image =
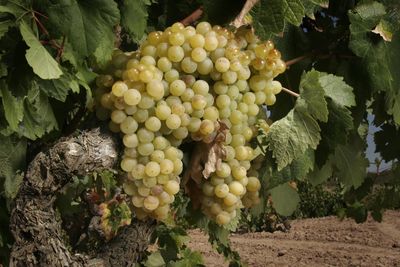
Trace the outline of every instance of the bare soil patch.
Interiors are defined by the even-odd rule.
[[[342,221],[335,217],[328,217],[313,219],[296,220],[291,223],[292,228],[289,232],[232,234],[231,239],[232,247],[238,251],[244,262],[251,266],[381,266],[400,266],[400,211],[387,211],[384,215],[382,224],[371,219],[360,225],[349,219]],[[196,230],[189,233],[192,238],[190,244],[191,248],[199,251],[203,254],[206,266],[228,266],[223,257],[214,251],[208,242],[206,234]]]

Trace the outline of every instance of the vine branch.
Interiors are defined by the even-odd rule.
[[[282,91],[283,91],[297,98],[300,97],[300,94],[297,93],[292,91],[293,90],[290,90],[286,88],[282,87]]]
[[[244,24],[244,18],[246,15],[254,6],[256,4],[260,1],[258,0],[247,0],[242,9],[236,18],[235,18],[231,24],[237,28],[238,28]]]
[[[196,21],[202,16],[203,12],[203,7],[201,6],[188,16],[182,20],[181,19],[181,23],[185,25],[186,26],[191,24]]]

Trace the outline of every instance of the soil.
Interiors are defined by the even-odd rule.
[[[382,223],[375,222],[371,219],[360,225],[349,219],[339,221],[337,217],[331,217],[297,220],[291,222],[291,228],[289,232],[232,234],[230,239],[232,247],[239,253],[243,261],[250,266],[349,266],[400,266],[400,211],[387,211],[384,215]],[[228,266],[223,257],[214,251],[207,241],[208,237],[197,229],[189,233],[192,238],[189,246],[195,250],[200,251],[203,255],[206,266]]]

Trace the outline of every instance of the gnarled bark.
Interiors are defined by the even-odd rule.
[[[30,164],[27,171],[19,193],[15,201],[15,205],[12,211],[10,223],[15,240],[11,253],[10,266],[14,267],[41,266],[133,266],[137,262],[149,243],[149,239],[154,226],[148,222],[134,222],[129,226],[123,229],[119,235],[107,244],[97,253],[95,258],[86,255],[70,252],[68,244],[64,244],[65,238],[60,219],[54,208],[57,193],[70,181],[73,175],[83,175],[95,171],[112,168],[116,162],[118,154],[116,142],[108,135],[101,134],[97,128],[96,130],[85,132],[76,137],[65,138],[46,151],[39,153]]]

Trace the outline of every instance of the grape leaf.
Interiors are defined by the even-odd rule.
[[[316,186],[325,182],[332,176],[333,169],[332,164],[332,163],[329,158],[326,163],[320,168],[318,166],[314,166],[314,170],[309,173],[307,177],[308,177],[308,179],[313,186]]]
[[[8,30],[10,27],[15,25],[14,21],[10,20],[3,20],[5,21],[0,21],[0,40],[4,35],[4,34],[8,32]]]
[[[17,170],[24,170],[26,165],[26,154],[27,142],[25,138],[16,138],[12,136],[5,137],[0,134],[0,177],[5,178],[4,182],[4,186],[6,197],[11,198],[15,197],[22,179],[21,175],[16,175]]]
[[[146,261],[144,262],[144,266],[147,267],[159,267],[166,266],[166,264],[160,252],[159,251],[155,251],[148,256]]]
[[[49,21],[61,34],[66,36],[73,49],[80,55],[84,57],[93,54],[97,49],[96,58],[100,63],[109,58],[114,46],[114,36],[113,27],[119,23],[120,17],[118,7],[115,1],[101,0],[86,1],[68,0],[49,2],[45,7],[49,15]],[[131,17],[133,21],[138,18]],[[100,46],[102,48],[97,50]]]
[[[36,37],[29,26],[23,21],[21,21],[20,26],[20,31],[23,38],[29,48],[26,52],[26,58],[28,63],[32,68],[35,74],[37,74],[40,78],[45,79],[55,79],[59,78],[62,74],[62,72],[58,64]]]
[[[321,73],[319,78],[319,82],[324,90],[326,96],[330,98],[338,104],[347,107],[355,106],[356,102],[355,101],[355,97],[352,91],[353,91],[352,87],[347,84],[343,81],[343,77],[336,76],[331,74]]]
[[[351,147],[348,145],[338,145],[335,150],[333,161],[336,167],[337,175],[345,185],[345,186],[350,187],[358,188],[363,182],[365,178],[366,174],[367,167],[370,165],[364,154],[362,150],[357,149],[357,147]]]
[[[2,101],[4,109],[4,114],[7,121],[10,127],[13,131],[17,131],[19,124],[22,121],[23,117],[23,99],[20,99],[12,95],[8,88],[7,89],[7,85],[4,80],[0,80],[0,91],[2,99]]]
[[[24,117],[20,128],[19,133],[32,140],[34,140],[39,137],[42,137],[46,133],[52,131],[50,130],[58,129],[58,125],[54,114],[51,106],[49,102],[48,98],[38,87],[36,83],[32,83],[32,87],[29,91],[27,96],[24,102]]]
[[[274,122],[271,126],[269,131],[266,136],[266,139],[268,143],[268,148],[272,153],[273,157],[276,159],[278,170],[281,170],[309,148],[316,149],[317,146],[321,138],[320,133],[320,128],[316,120],[307,113],[296,110],[291,110],[287,116],[278,121]]]
[[[300,86],[300,98],[296,101],[301,102],[304,100],[307,106],[307,109],[310,115],[317,119],[321,121],[326,122],[328,118],[328,114],[327,103],[324,97],[325,93],[319,81],[320,72],[313,70],[303,74],[301,79]]]
[[[140,41],[144,34],[147,26],[148,10],[147,12],[148,6],[152,3],[148,0],[125,0],[122,2],[121,13],[121,22],[125,29],[126,28],[136,42]]]
[[[278,34],[283,32],[285,26],[285,22],[288,22],[298,27],[301,23],[306,11],[303,5],[301,0],[262,0],[252,8],[251,13],[253,20],[253,24],[256,34],[260,37],[264,39],[269,38],[271,34]]]
[[[272,201],[272,205],[277,212],[281,215],[286,216],[290,216],[296,209],[300,201],[300,198],[296,190],[289,185],[288,183],[284,183],[284,184],[278,186],[271,189],[270,192]]]
[[[292,24],[296,26],[300,25],[305,14],[305,10],[301,0],[284,0],[283,2],[282,0],[283,7],[283,11],[285,18],[285,20]]]
[[[48,96],[63,102],[65,101],[68,94],[71,89],[75,92],[79,92],[79,86],[72,75],[66,71],[64,69],[64,72],[59,79],[54,79],[44,80],[36,78],[35,80],[39,86],[40,89]]]

